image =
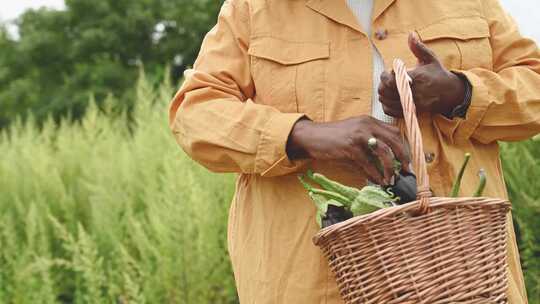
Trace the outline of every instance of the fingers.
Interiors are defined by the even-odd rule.
[[[409,172],[410,159],[408,149],[399,128],[380,121],[379,126],[375,132],[376,137],[382,140],[385,144],[389,146],[395,157],[402,165],[402,168]]]
[[[397,89],[397,85],[395,77],[395,73],[392,71],[383,71],[385,72],[381,73],[380,79],[380,83],[378,89],[379,96],[384,96],[388,98],[395,99],[399,99],[399,94]]]
[[[393,159],[394,161],[394,155],[390,147],[383,142],[379,140],[375,146],[371,148],[372,153],[376,156],[381,163],[384,175],[383,178],[383,185],[387,185],[391,184],[391,181],[394,174],[394,169],[393,171],[394,164]]]
[[[406,171],[410,171],[409,169],[410,163],[410,159],[408,154],[404,148],[404,141],[400,139],[395,139],[393,140],[389,140],[387,143],[391,148],[394,154],[396,159],[401,163],[401,167]]]
[[[420,65],[423,65],[433,63],[439,63],[439,62],[434,52],[430,49],[423,43],[415,32],[411,32],[408,38],[409,47],[411,51],[418,60]]]
[[[392,108],[383,103],[382,105],[384,110],[385,114],[396,118],[401,118],[403,117],[403,113],[401,105],[400,104],[399,108]],[[393,100],[392,102],[394,102]]]
[[[385,183],[384,178],[380,171],[379,171],[374,163],[370,162],[365,159],[361,160],[356,160],[356,165],[364,171],[368,179],[372,182],[379,185],[383,185]]]
[[[343,122],[352,123],[346,129],[352,132],[347,140],[347,148],[343,150],[339,159],[347,160],[365,172],[369,180],[380,185],[390,185],[395,172],[395,160],[399,161],[404,169],[408,170],[410,161],[408,155],[400,129],[393,125],[385,123],[370,116],[361,116],[357,118],[352,118]],[[374,145],[371,138],[376,139]]]
[[[352,154],[349,159],[357,171],[359,169],[363,171],[368,179],[372,182],[378,184],[382,184],[384,181],[383,174],[377,168],[374,162],[370,162],[370,151],[367,146],[367,140],[364,148],[359,145],[355,146],[351,153]]]
[[[386,71],[381,74],[381,80],[378,88],[379,100],[383,106],[383,109],[386,114],[395,117],[402,117],[402,109],[399,94],[397,88],[394,71]]]

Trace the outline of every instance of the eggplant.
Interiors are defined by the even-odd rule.
[[[328,205],[327,212],[326,210],[326,214],[322,219],[322,228],[324,228],[349,219],[353,217],[353,216],[352,212],[346,209],[345,207],[341,206],[341,207],[333,205]]]
[[[399,197],[398,204],[403,204],[411,202],[416,200],[417,194],[417,179],[415,174],[401,170],[398,175],[395,176],[395,180],[394,185],[388,187],[387,189],[392,192],[395,196]]]

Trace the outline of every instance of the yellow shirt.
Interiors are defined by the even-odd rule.
[[[309,167],[343,183],[359,187],[366,183],[362,173],[334,163],[315,161],[290,162],[285,153],[287,137],[295,122],[304,115],[318,122],[333,121],[370,113],[372,93],[372,53],[368,39],[343,0],[229,0],[223,5],[217,24],[206,36],[193,69],[185,71],[185,81],[172,102],[169,115],[171,127],[179,144],[194,159],[214,172],[239,172],[229,218],[228,243],[240,300],[242,304],[309,303],[341,303],[335,281],[321,252],[311,241],[317,230],[314,206],[296,179],[296,174]],[[465,119],[447,119],[440,115],[423,114],[419,116],[433,192],[439,196],[447,196],[465,151],[473,155],[462,185],[462,195],[471,195],[476,185],[478,169],[484,168],[488,176],[486,196],[507,197],[499,157],[498,140],[522,140],[540,132],[540,52],[532,41],[524,38],[496,0],[412,1],[376,0],[373,13],[373,41],[387,64],[397,57],[403,59],[411,69],[417,63],[407,46],[408,33],[415,30],[447,68],[464,73],[473,85],[472,102]],[[512,224],[508,217],[509,300],[514,304],[527,303],[525,289]]]

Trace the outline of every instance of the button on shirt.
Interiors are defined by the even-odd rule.
[[[382,105],[379,101],[378,91],[378,87],[380,83],[380,74],[384,71],[385,67],[383,59],[380,53],[372,41],[373,34],[372,31],[372,16],[374,0],[347,0],[348,5],[364,30],[370,42],[373,59],[373,66],[372,111],[372,116],[387,123],[393,123],[393,118],[385,114],[383,110]],[[375,35],[377,39],[382,40],[386,38],[388,32],[384,29],[377,29]],[[360,78],[358,81],[362,81]]]

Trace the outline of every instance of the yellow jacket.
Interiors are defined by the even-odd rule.
[[[304,114],[316,121],[333,121],[370,113],[372,88],[372,57],[368,38],[343,0],[228,0],[223,6],[216,25],[206,36],[193,69],[185,71],[185,82],[174,98],[169,113],[170,125],[179,144],[194,159],[213,171],[239,173],[229,218],[228,243],[240,300],[242,304],[309,303],[341,303],[334,279],[319,249],[312,244],[311,238],[318,230],[315,218],[315,208],[296,178],[296,173],[309,167],[343,183],[359,187],[365,184],[365,176],[337,164],[314,161],[291,162],[284,153],[287,137],[295,122]],[[407,46],[407,35],[413,30],[432,49],[447,68],[464,73],[473,85],[472,102],[465,119],[447,119],[440,115],[419,115],[432,187],[436,196],[447,196],[465,151],[473,155],[462,185],[462,195],[471,195],[476,185],[478,169],[484,168],[489,176],[485,195],[496,197],[507,197],[499,157],[498,140],[511,141],[525,139],[540,132],[540,53],[534,42],[521,36],[515,25],[496,0],[411,1],[395,0],[376,0],[373,15],[373,41],[389,67],[395,57],[402,58],[411,69],[417,63]],[[528,303],[510,216],[508,222],[509,299],[512,304]]]

